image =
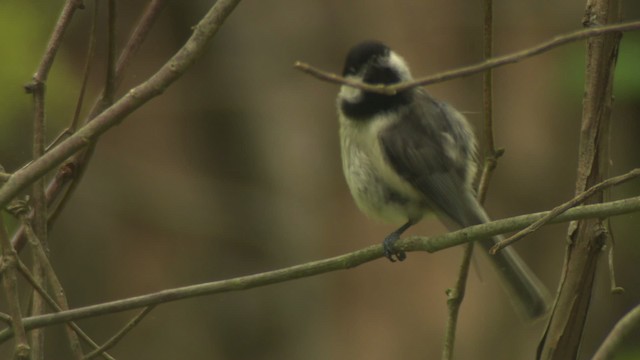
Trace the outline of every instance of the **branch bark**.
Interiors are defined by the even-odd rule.
[[[447,299],[448,317],[445,332],[444,344],[441,359],[446,360],[453,359],[458,320],[460,308],[465,297],[467,281],[475,243],[471,242],[464,246],[463,256],[459,268],[458,277],[454,287],[446,290]],[[484,162],[480,179],[477,190],[478,201],[482,204],[486,197],[490,180],[497,165],[498,154],[495,148],[493,132],[493,83],[492,70],[487,70],[483,75],[483,104],[484,124],[483,128],[484,148]],[[492,57],[493,49],[493,0],[483,0],[483,58],[488,59]]]
[[[613,355],[622,343],[622,340],[634,331],[640,329],[640,305],[637,305],[619,320],[607,337],[601,346],[596,352],[591,360],[606,360],[613,359]]]
[[[569,43],[614,32],[619,32],[640,30],[640,20],[630,22],[600,26],[561,35],[529,48],[506,55],[489,59],[480,63],[448,71],[440,72],[433,75],[417,79],[413,81],[388,86],[367,84],[357,81],[346,79],[340,76],[317,69],[310,65],[299,61],[294,63],[294,67],[321,80],[342,85],[347,85],[370,92],[393,95],[400,91],[417,86],[424,86],[475,74],[498,67],[518,62],[527,58],[532,57]]]
[[[29,330],[76,320],[120,312],[195,297],[227,292],[244,290],[321,274],[333,271],[349,269],[385,256],[381,244],[377,244],[346,254],[326,259],[306,263],[272,271],[230,279],[165,290],[150,294],[35,317],[23,318],[24,329]],[[410,236],[399,240],[396,246],[403,251],[421,251],[434,252],[473,241],[524,228],[548,213],[543,212],[510,218],[470,227],[457,231],[433,237]],[[553,219],[550,223],[557,223],[580,219],[596,217],[607,217],[640,211],[640,197],[599,204],[573,208]],[[0,332],[0,344],[13,336],[13,331],[8,329]]]
[[[23,189],[34,181],[65,161],[70,156],[88,146],[106,131],[119,124],[128,115],[155,97],[159,95],[169,86],[184,74],[203,52],[208,41],[214,36],[235,7],[239,4],[240,0],[218,0],[204,17],[194,28],[193,34],[171,59],[146,81],[132,89],[124,96],[100,114],[96,118],[44,155],[27,166],[15,172],[0,189],[0,208],[4,206]]]
[[[596,218],[569,224],[569,243],[567,247],[564,266],[557,298],[546,330],[538,350],[538,359],[573,359],[577,358],[592,293],[593,282],[598,258],[608,234],[608,222],[602,218]],[[610,116],[612,101],[613,77],[621,33],[612,33],[589,39],[587,43],[587,59],[583,105],[582,123],[580,133],[576,194],[581,193],[600,182],[607,177],[609,160],[609,138]],[[583,21],[584,27],[599,27],[604,24],[615,22],[619,19],[619,9],[617,0],[588,0]],[[587,199],[587,203],[602,203],[605,195],[601,192]]]

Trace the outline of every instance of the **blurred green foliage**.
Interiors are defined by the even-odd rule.
[[[30,96],[26,94],[23,87],[29,82],[39,63],[44,51],[51,28],[56,19],[56,12],[43,11],[43,4],[18,1],[2,1],[0,5],[0,43],[2,47],[2,55],[0,62],[0,154],[12,154],[12,157],[2,156],[3,165],[7,171],[12,171],[30,158],[29,141],[32,117],[32,101]],[[80,73],[72,69],[63,47],[58,53],[46,85],[47,126],[50,134],[56,131],[67,123],[77,96],[77,79]]]
[[[619,51],[614,80],[614,94],[616,101],[629,102],[636,102],[640,97],[640,73],[638,63],[638,58],[640,58],[640,32],[636,31],[634,32],[628,32],[623,35]],[[583,41],[563,48],[559,51],[566,51],[565,60],[561,66],[561,70],[563,75],[559,77],[560,85],[565,91],[573,95],[581,96],[584,88],[585,45]]]

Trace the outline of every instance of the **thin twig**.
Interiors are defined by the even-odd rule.
[[[565,203],[553,209],[544,217],[510,237],[498,243],[491,248],[490,252],[494,254],[505,247],[510,245],[530,234],[536,231],[555,217],[569,209],[582,203],[596,193],[610,187],[615,186],[640,176],[640,168],[636,168],[625,174],[605,180],[597,184]]]
[[[293,66],[297,69],[314,77],[320,80],[340,85],[348,85],[360,89],[372,92],[390,95],[396,94],[396,90],[390,90],[388,86],[382,85],[374,85],[346,78],[333,73],[323,71],[303,62],[296,61]]]
[[[464,245],[464,250],[455,287],[446,291],[448,313],[442,357],[443,360],[453,359],[459,311],[465,295],[468,276],[474,248],[474,242]],[[493,135],[492,106],[493,102],[492,95],[492,70],[484,72],[483,91],[484,134],[484,147],[485,159],[481,177],[478,185],[477,196],[479,202],[483,203],[486,197],[491,176],[497,164],[497,159]],[[483,0],[483,7],[483,55],[484,59],[491,58],[493,46],[493,21],[492,0]]]
[[[89,360],[103,353],[114,346],[130,331],[149,313],[155,308],[155,305],[146,307],[139,313],[118,332],[101,346],[97,349],[86,355],[84,359]]]
[[[315,261],[267,272],[207,283],[200,284],[165,290],[154,293],[75,309],[23,319],[24,327],[29,330],[76,320],[110,314],[190,298],[220,293],[245,290],[282,282],[313,276],[333,271],[353,268],[384,256],[382,245],[377,244],[346,254],[326,259]],[[397,247],[404,251],[420,251],[435,252],[470,242],[523,228],[547,214],[543,213],[529,214],[473,226],[453,232],[433,237],[409,236],[398,241]],[[640,211],[640,196],[611,202],[573,208],[553,219],[550,223],[557,223],[588,218],[615,216]],[[12,337],[13,331],[4,329],[0,334],[0,344]]]
[[[419,86],[423,86],[471,75],[501,66],[518,62],[522,60],[548,51],[565,44],[608,33],[615,32],[634,31],[640,29],[640,21],[633,21],[624,23],[595,27],[584,30],[580,30],[557,36],[547,41],[534,46],[511,54],[490,59],[477,64],[439,73],[412,81],[388,86],[367,84],[346,79],[340,76],[320,70],[308,64],[299,61],[294,63],[294,67],[321,80],[340,85],[347,85],[364,90],[382,94],[393,95],[400,91]]]
[[[128,115],[146,103],[151,99],[159,95],[169,86],[184,74],[203,52],[207,43],[217,32],[235,7],[239,4],[240,0],[218,0],[195,28],[192,35],[178,52],[159,70],[146,81],[130,90],[126,95],[100,114],[97,117],[43,156],[15,172],[0,189],[0,206],[4,206],[22,190],[36,179],[63,162],[70,156],[88,146],[105,132],[118,124]]]
[[[26,92],[31,92],[35,88],[42,87],[46,80],[53,63],[58,50],[62,42],[63,36],[71,22],[71,21],[76,10],[84,8],[81,1],[75,0],[67,0],[64,6],[53,30],[42,59],[34,75],[31,83],[25,86]]]
[[[46,195],[49,208],[49,228],[53,224],[65,206],[78,184],[91,158],[92,151],[88,149],[75,155],[59,168],[56,174],[47,187]],[[142,13],[141,17],[123,49],[116,66],[114,84],[118,85],[122,80],[125,69],[144,41],[164,8],[167,0],[152,0]],[[109,105],[104,101],[105,95],[104,91],[82,124],[86,124]],[[18,252],[25,244],[24,228],[22,226],[14,232],[12,243]],[[66,130],[59,138],[70,135]]]
[[[34,104],[33,149],[32,154],[34,160],[39,158],[44,154],[45,134],[45,91],[47,78],[64,35],[71,22],[73,15],[82,5],[78,0],[68,0],[64,6],[54,28],[41,61],[32,79],[31,83],[25,86],[27,92],[33,94]],[[47,248],[47,208],[45,192],[45,180],[43,176],[34,181],[32,187],[33,209],[33,224],[35,232],[45,248]],[[44,355],[44,333],[38,330],[30,333],[33,359],[42,359]],[[44,306],[43,299],[34,293],[30,312],[35,315],[42,313]],[[33,269],[36,279],[40,283],[44,282],[44,272],[39,261],[34,257]]]
[[[108,41],[107,64],[105,74],[105,84],[104,89],[83,123],[84,125],[91,121],[100,113],[113,104],[114,99],[118,84],[122,81],[124,70],[150,32],[152,26],[158,18],[165,4],[165,0],[154,0],[149,3],[128,40],[117,63],[115,59],[116,54],[115,43],[116,14],[115,1],[110,0],[108,8]],[[53,224],[65,207],[80,183],[93,155],[96,143],[92,143],[87,148],[71,157],[64,165],[60,167],[56,176],[50,183],[47,192],[49,203],[53,205],[56,198],[61,199],[50,210],[49,224]],[[17,232],[12,242],[16,248],[20,250],[21,238]]]
[[[39,159],[44,153],[45,145],[45,82],[47,69],[43,74],[36,73],[34,83],[38,85],[33,87],[34,112],[33,129],[32,159]],[[31,219],[34,231],[39,239],[43,242],[43,247],[47,248],[48,231],[47,230],[47,208],[45,192],[45,178],[41,177],[33,182],[31,195],[33,202],[33,213]],[[37,329],[29,334],[31,346],[31,357],[36,360],[44,359],[44,329]],[[44,301],[35,291],[32,296],[31,308],[29,314],[35,316],[44,313]],[[45,276],[43,267],[38,257],[33,254],[33,272],[35,277],[35,281],[39,284],[43,284]]]
[[[619,348],[625,337],[629,336],[632,332],[640,327],[640,306],[639,304],[620,319],[613,328],[600,347],[593,356],[592,360],[606,360],[613,359],[615,353]]]
[[[608,252],[608,262],[610,285],[610,292],[615,295],[623,294],[626,290],[622,287],[617,285],[615,273],[614,258],[615,238],[613,234],[613,229],[609,226],[607,237],[611,245]]]
[[[40,286],[36,281],[26,265],[20,261],[18,263],[18,269],[27,282],[41,295],[46,302],[54,311],[59,312],[66,310],[68,310],[68,306],[65,310],[47,293],[45,289]],[[92,340],[75,322],[71,321],[67,325],[85,341],[93,347],[98,349],[99,345]],[[104,353],[103,355],[108,359],[114,359],[111,355]],[[82,355],[80,358],[83,359]]]
[[[22,223],[26,230],[26,235],[31,246],[34,262],[38,263],[42,273],[48,280],[49,285],[56,297],[57,302],[50,297],[44,288],[44,279],[36,277],[37,274],[31,275],[26,267],[22,262],[18,263],[20,269],[35,290],[40,296],[42,302],[43,312],[45,302],[57,311],[68,310],[69,308],[64,290],[49,260],[41,241],[37,238],[37,234],[32,229],[27,218],[28,211],[26,208],[19,216]],[[82,336],[86,339],[88,338],[74,323],[71,326],[66,328],[66,333],[72,353],[76,359],[82,359],[83,352],[75,330],[79,330]],[[91,338],[87,340],[91,344]]]
[[[124,72],[133,57],[137,52],[149,33],[167,3],[167,0],[151,0],[143,12],[141,17],[123,49],[119,58],[116,64],[114,82],[116,87],[118,86],[124,77]]]
[[[112,103],[113,105],[116,87],[115,75],[116,59],[116,52],[115,45],[116,41],[115,37],[116,29],[116,20],[117,16],[116,7],[116,0],[107,0],[108,8],[107,54],[107,64],[104,94],[104,100],[109,107]]]
[[[77,130],[80,118],[80,116],[86,93],[88,81],[90,76],[95,53],[98,30],[98,24],[99,6],[100,2],[95,1],[93,5],[94,9],[92,19],[91,28],[89,32],[88,47],[83,72],[83,78],[72,121],[68,129],[69,133],[73,133]]]
[[[18,359],[28,359],[30,355],[30,350],[24,325],[21,311],[17,286],[16,268],[18,260],[18,256],[15,250],[11,246],[6,229],[3,218],[0,213],[0,245],[2,249],[2,256],[0,263],[0,276],[2,276],[2,282],[11,318],[12,327],[11,332],[15,334],[15,345],[14,356]]]
[[[457,328],[459,310],[465,295],[469,270],[474,248],[474,243],[470,242],[464,246],[464,250],[461,262],[459,268],[458,277],[454,288],[450,288],[446,290],[447,300],[448,316],[445,331],[445,336],[442,357],[443,360],[453,359],[453,353]]]
[[[5,313],[0,313],[0,320],[9,326],[11,326],[12,322],[12,320],[11,316]]]

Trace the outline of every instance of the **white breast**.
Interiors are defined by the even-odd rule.
[[[380,145],[378,135],[383,128],[390,125],[393,120],[384,115],[379,115],[372,119],[360,122],[346,119],[340,115],[340,132],[343,168],[346,180],[356,204],[365,213],[370,216],[394,223],[405,223],[409,218],[418,220],[426,210],[423,196],[393,170],[386,161]],[[405,199],[406,202],[390,201],[389,196],[390,190]]]

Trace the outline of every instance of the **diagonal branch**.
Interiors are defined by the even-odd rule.
[[[306,263],[276,270],[224,280],[165,290],[149,294],[40,316],[23,319],[24,329],[29,330],[81,319],[105,315],[190,298],[228,292],[245,290],[317,275],[333,271],[349,269],[385,256],[381,245],[377,244],[349,253],[326,259]],[[397,244],[398,248],[405,251],[421,251],[434,252],[473,241],[523,228],[547,214],[547,212],[519,216],[470,227],[443,235],[431,237],[410,236],[399,240]],[[640,211],[640,196],[606,203],[573,208],[553,219],[550,223],[557,223],[580,219],[613,216]],[[0,344],[13,336],[13,331],[8,329],[0,332]]]
[[[70,156],[88,146],[105,132],[123,121],[125,117],[145,104],[153,98],[161,94],[169,86],[184,74],[204,51],[206,44],[217,32],[235,7],[239,4],[240,0],[218,0],[200,22],[194,27],[193,34],[171,59],[146,81],[132,89],[124,96],[90,122],[46,154],[14,173],[0,188],[0,207],[4,207],[11,199],[27,186],[46,173],[63,162]]]
[[[612,186],[614,186],[630,180],[640,176],[640,168],[637,168],[623,175],[608,179],[597,184],[565,203],[553,209],[544,217],[540,219],[526,228],[518,232],[510,237],[503,240],[492,247],[491,252],[493,254],[514,243],[526,236],[536,231],[552,219],[565,211],[582,203],[594,194]]]
[[[595,27],[584,30],[580,30],[557,36],[549,40],[529,48],[511,54],[493,58],[476,64],[452,70],[442,72],[408,82],[388,86],[367,84],[357,81],[349,80],[335,74],[325,72],[305,63],[299,61],[294,63],[294,67],[321,80],[340,85],[347,85],[367,91],[389,95],[393,95],[400,91],[414,87],[428,85],[475,74],[494,68],[518,62],[522,60],[551,50],[557,47],[573,42],[608,33],[640,30],[640,20],[622,23]]]
[[[151,312],[155,307],[155,305],[146,307],[139,313],[111,338],[101,346],[95,350],[85,356],[85,359],[88,360],[92,359],[100,355],[104,355],[106,351],[114,346],[130,331],[139,323],[143,320],[143,318]]]
[[[79,183],[91,159],[92,146],[70,157],[65,164],[58,168],[57,172],[47,187],[46,193],[49,210],[49,228],[53,224],[63,209]],[[113,82],[116,88],[123,78],[124,72],[144,41],[166,5],[166,0],[150,0],[148,6],[143,10],[142,14],[123,49],[115,67],[115,72]],[[83,122],[84,125],[91,120],[111,104],[106,101],[108,94],[104,89],[97,101]],[[19,252],[26,242],[24,227],[22,226],[13,233],[12,244]],[[80,122],[74,118],[69,127],[63,131],[53,143],[56,144],[62,139],[75,132]],[[94,41],[95,35],[91,36],[89,48]],[[0,175],[0,182],[6,181]],[[88,76],[88,70],[85,65],[85,72]],[[92,56],[88,56],[87,65]],[[97,2],[94,11],[98,9]],[[76,109],[77,114],[79,110],[79,105]],[[83,99],[78,99],[79,104]],[[88,51],[89,55],[93,51]],[[81,91],[81,95],[85,92]]]
[[[51,308],[57,312],[68,310],[65,302],[65,308],[62,308],[37,282],[25,264],[18,260],[18,269],[26,280],[43,298]],[[99,348],[98,344],[95,343],[75,322],[71,321],[68,325],[74,332],[74,334],[78,334],[82,339],[95,348]],[[108,353],[103,353],[104,357],[109,360],[114,360]],[[75,356],[77,350],[82,350],[79,346],[77,349],[71,349]],[[75,344],[71,346],[77,346]],[[82,356],[79,357],[81,360]],[[82,355],[81,351],[80,355]]]
[[[620,346],[625,337],[631,335],[634,330],[640,329],[640,305],[637,305],[619,320],[606,338],[601,346],[593,356],[592,360],[602,360],[613,359],[613,355]]]

